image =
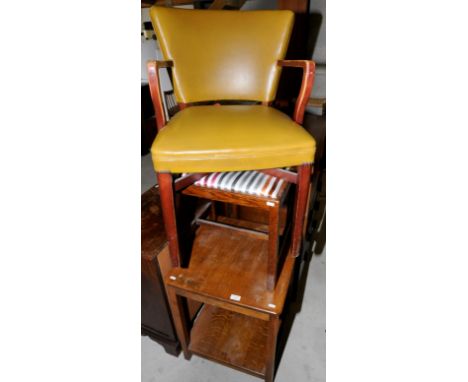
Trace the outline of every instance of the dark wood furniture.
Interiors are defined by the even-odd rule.
[[[153,187],[142,195],[141,224],[141,327],[142,335],[146,335],[161,344],[168,353],[175,355],[180,354],[180,345],[173,324],[163,282],[163,275],[170,266],[169,259],[164,257],[161,253],[167,244],[161,213],[159,194],[157,187]]]
[[[159,191],[157,184],[142,195],[141,206],[141,334],[149,337],[163,346],[167,353],[178,356],[181,349],[173,323],[163,280],[170,270],[172,266],[168,250],[161,209]],[[187,314],[190,320],[194,319],[200,308],[201,304],[193,300],[187,300]],[[259,216],[257,220],[263,217]]]

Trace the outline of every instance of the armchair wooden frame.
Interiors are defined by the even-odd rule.
[[[276,168],[257,170],[282,179],[287,182],[296,185],[290,248],[289,256],[296,257],[300,254],[301,244],[310,186],[310,178],[313,170],[312,163],[304,163],[297,166],[297,172]],[[174,193],[189,186],[208,173],[196,173],[181,177],[174,181],[172,174],[167,172],[157,172],[157,177],[160,189],[161,204],[170,255],[173,267],[181,266],[174,198]],[[308,60],[280,60],[276,63],[281,67],[299,68],[303,70],[302,85],[294,108],[293,120],[302,126],[306,106],[313,86],[315,67],[315,62]],[[167,124],[162,98],[160,83],[159,70],[163,68],[172,68],[174,65],[172,61],[154,61],[147,62],[148,75],[150,91],[156,116],[157,131],[160,131]],[[183,103],[178,103],[180,110],[191,106],[191,104]],[[275,285],[274,281],[268,281],[268,289],[273,290]],[[276,266],[269,265],[269,269],[276,274]],[[262,102],[266,106],[270,105],[266,102]]]

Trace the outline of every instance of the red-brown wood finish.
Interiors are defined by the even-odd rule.
[[[240,232],[233,235],[230,229],[216,226],[202,225],[196,232],[193,244],[189,268],[173,268],[165,279],[166,286],[171,286],[177,289],[178,293],[195,300],[200,299],[210,299],[211,306],[220,303],[222,307],[232,310],[232,305],[245,308],[240,313],[251,315],[258,318],[266,320],[269,314],[280,315],[283,307],[296,259],[291,256],[287,256],[282,267],[279,271],[279,277],[273,292],[266,289],[267,276],[268,242],[264,239],[258,236]],[[240,301],[230,299],[231,293],[242,297]]]
[[[259,208],[264,210],[268,210],[272,207],[278,205],[282,195],[287,189],[287,185],[283,184],[278,194],[278,199],[267,197],[247,194],[198,186],[196,185],[191,185],[182,191],[183,194],[205,199],[214,200],[220,202]]]
[[[304,117],[305,109],[307,105],[313,85],[315,72],[315,62],[310,60],[278,60],[278,66],[286,67],[303,68],[303,75],[301,88],[298,97],[296,101],[293,118],[295,122],[302,125]]]
[[[274,291],[267,291],[264,286],[268,276],[265,261],[268,255],[268,249],[265,240],[242,233],[233,236],[228,230],[220,227],[201,226],[197,232],[189,269],[174,268],[166,276],[165,283],[171,294],[170,300],[173,313],[178,315],[175,325],[184,351],[189,356],[193,353],[245,372],[261,377],[270,382],[274,380],[276,346],[279,326],[288,290],[292,280],[295,260],[291,255],[287,257]],[[185,318],[182,298],[188,298],[205,304],[190,330],[189,322]]]
[[[268,321],[257,319],[229,310],[205,304],[198,317],[190,334],[190,343],[189,348],[193,353],[205,358],[261,378],[265,375],[266,364],[265,359],[268,335]]]
[[[156,118],[156,122],[158,131],[162,129],[166,125],[166,120],[164,108],[161,93],[159,73],[159,69],[164,68],[169,68],[173,66],[173,61],[161,61],[151,60],[153,61],[148,61],[147,66],[148,77],[151,96],[153,103]]]
[[[265,382],[273,382],[275,373],[275,364],[276,352],[277,336],[280,324],[280,319],[276,316],[270,315],[270,318],[268,322],[267,337],[266,349],[265,354],[266,361],[265,374]]]
[[[186,310],[184,306],[184,302],[181,297],[176,294],[175,290],[171,288],[166,289],[168,296],[173,317],[174,323],[184,355],[185,359],[190,360],[191,358],[191,353],[188,347],[190,341],[189,328],[189,322]]]
[[[291,10],[296,13],[306,13],[308,9],[309,5],[309,1],[307,0],[278,0],[278,9],[286,9]]]
[[[157,172],[157,177],[160,191],[161,205],[166,233],[171,257],[172,265],[176,267],[180,266],[180,253],[178,240],[176,216],[174,200],[173,179],[170,173]]]
[[[280,211],[284,197],[289,187],[288,183],[283,183],[279,192],[277,198],[272,198],[213,189],[200,186],[192,185],[182,191],[183,194],[225,203],[232,205],[234,211],[237,211],[239,206],[253,207],[267,211],[269,215],[268,228],[268,236],[263,233],[247,228],[242,228],[216,221],[216,218],[211,221],[200,219],[196,220],[200,224],[207,224],[228,227],[234,230],[245,232],[250,232],[258,236],[259,234],[263,237],[267,237],[269,241],[268,271],[267,290],[274,290],[277,276],[279,237],[279,231]],[[297,175],[284,170],[284,177],[290,178]],[[283,170],[277,170],[273,169],[268,172],[273,175]]]
[[[271,208],[269,212],[269,231],[268,256],[267,289],[270,290],[274,290],[276,282],[277,275],[278,259],[279,237],[279,206]]]
[[[295,257],[299,256],[304,222],[310,185],[310,178],[312,170],[311,164],[304,164],[298,167],[298,183],[296,186],[296,191],[295,204],[293,214],[293,225],[291,245],[291,256]]]

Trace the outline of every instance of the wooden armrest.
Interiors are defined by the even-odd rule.
[[[160,86],[159,69],[164,68],[169,68],[173,67],[173,61],[159,61],[153,60],[147,62],[147,68],[149,84],[149,87],[155,113],[157,127],[158,131],[164,127],[166,123],[166,118],[163,105]]]
[[[278,60],[278,65],[282,67],[286,67],[303,68],[303,75],[301,87],[298,97],[296,101],[293,119],[297,123],[302,125],[306,106],[313,86],[315,70],[315,62],[311,60]]]
[[[156,64],[159,70],[161,68],[166,68],[173,67],[173,61],[169,60],[164,60],[160,61],[158,60],[153,62],[157,63]]]

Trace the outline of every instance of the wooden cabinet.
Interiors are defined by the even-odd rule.
[[[162,345],[169,354],[178,355],[180,351],[180,345],[175,332],[165,291],[163,281],[163,275],[168,269],[168,259],[164,258],[161,254],[162,249],[166,246],[166,240],[159,202],[158,188],[153,187],[142,195],[141,228],[142,235],[141,240],[141,325],[142,335],[147,335]]]

